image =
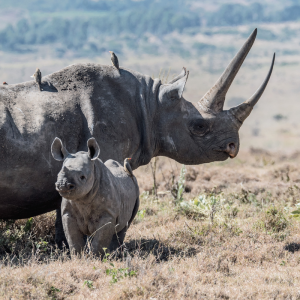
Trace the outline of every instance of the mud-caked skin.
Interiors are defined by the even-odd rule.
[[[223,110],[226,93],[252,45],[256,35],[254,31],[213,87],[195,105],[183,98],[183,91],[189,74],[185,69],[168,84],[162,84],[160,80],[127,69],[95,64],[75,64],[43,78],[41,94],[34,81],[0,87],[0,218],[12,219],[25,218],[44,213],[60,207],[61,197],[53,187],[61,165],[51,157],[50,146],[55,137],[59,136],[72,154],[85,150],[87,140],[93,136],[97,139],[102,150],[100,156],[103,161],[113,159],[122,164],[126,157],[132,158],[130,162],[133,170],[148,163],[154,156],[166,156],[186,164],[198,164],[224,160],[237,155],[239,148],[238,130],[263,92],[271,75],[272,67],[264,83],[250,99],[238,106],[227,110]]]
[[[92,251],[96,254],[103,254],[103,248],[115,249],[123,243],[126,232],[138,210],[139,204],[139,188],[135,177],[130,177],[126,172],[121,164],[113,160],[109,160],[104,163],[98,158],[100,151],[98,144],[94,138],[88,139],[88,152],[81,151],[74,154],[70,154],[63,145],[60,139],[56,138],[52,144],[51,151],[54,158],[59,161],[63,161],[63,165],[57,177],[56,189],[62,197],[62,205],[61,209],[63,226],[70,250],[79,253],[84,249],[85,243],[84,236],[90,236]]]

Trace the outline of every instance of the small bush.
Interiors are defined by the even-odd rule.
[[[128,270],[128,268],[116,268],[113,263],[111,263],[109,264],[113,267],[111,268],[107,268],[106,271],[106,275],[111,276],[112,278],[110,282],[111,284],[116,283],[120,280],[127,277],[131,278],[132,277],[137,276],[137,272],[133,270]]]
[[[32,250],[37,250],[42,253],[51,253],[51,248],[56,248],[55,241],[55,212],[51,212],[46,214],[27,219],[17,220],[0,220],[0,258],[4,257],[8,253],[17,257],[24,257],[32,255]]]
[[[235,195],[237,196],[237,200],[238,198],[242,204],[257,204],[257,202],[256,195],[252,193],[248,190],[246,190],[242,189],[241,194]]]
[[[220,219],[220,213],[223,207],[224,199],[220,195],[210,194],[208,195],[200,195],[196,198],[192,200],[186,201],[182,201],[179,203],[178,210],[181,213],[191,218],[198,219],[204,219],[209,218],[212,224],[215,219]]]
[[[171,191],[171,193],[174,198],[176,204],[181,203],[179,202],[183,201],[183,194],[185,190],[185,178],[186,170],[185,165],[182,165],[178,182],[174,183],[173,184]]]
[[[276,208],[274,205],[267,210],[265,211],[263,216],[261,220],[256,225],[256,227],[262,228],[268,232],[273,233],[278,233],[288,228],[290,222],[289,221],[285,213],[282,209]]]
[[[93,281],[89,280],[85,280],[83,285],[88,287],[89,289],[93,289],[94,288],[93,285]]]

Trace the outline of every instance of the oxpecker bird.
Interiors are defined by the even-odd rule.
[[[41,92],[41,84],[42,76],[41,72],[39,68],[37,68],[35,73],[30,77],[35,78],[35,81],[38,85]]]
[[[3,85],[8,85],[8,83],[7,82],[3,82]]]
[[[128,174],[130,177],[133,177],[133,173],[130,163],[131,158],[126,158],[124,161],[124,169]]]
[[[111,53],[111,57],[112,65],[119,70],[119,64],[118,59],[114,52],[112,51],[108,51]]]

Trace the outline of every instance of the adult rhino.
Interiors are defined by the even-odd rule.
[[[160,80],[125,69],[117,70],[113,67],[96,64],[76,64],[44,77],[40,91],[34,81],[0,87],[0,190],[1,194],[0,207],[0,218],[26,218],[60,208],[61,198],[55,188],[56,175],[60,169],[60,164],[51,157],[50,146],[56,136],[61,138],[72,154],[86,149],[86,141],[93,135],[98,141],[102,150],[100,157],[103,161],[113,159],[122,162],[127,157],[132,157],[132,169],[146,164],[155,156],[166,156],[185,164],[200,164],[215,161],[222,161],[236,156],[239,149],[239,141],[238,130],[250,113],[262,94],[270,78],[274,62],[274,58],[269,72],[263,84],[251,98],[238,106],[227,110],[223,110],[226,93],[255,40],[257,29],[253,32],[213,87],[206,93],[196,106],[181,97],[189,74],[185,69],[177,77],[167,84],[162,84]],[[58,217],[57,226],[61,228]]]

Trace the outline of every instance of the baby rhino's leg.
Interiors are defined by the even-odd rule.
[[[132,215],[128,223],[120,232],[116,233],[114,233],[110,246],[110,251],[114,251],[123,245],[126,234],[126,233],[128,229],[135,217],[138,211],[140,202],[138,197],[136,200],[136,202],[133,210]]]
[[[104,255],[105,253],[104,248],[108,249],[112,239],[115,229],[115,223],[111,217],[107,218],[101,218],[101,219],[97,226],[97,230],[92,234],[92,240],[91,244],[92,250],[96,255],[100,255],[98,254]]]
[[[75,252],[75,254],[80,254],[83,250],[85,245],[84,236],[82,232],[79,229],[76,219],[71,216],[67,213],[63,214],[62,218],[64,231],[65,231],[66,238],[68,242],[70,249],[71,253]]]

